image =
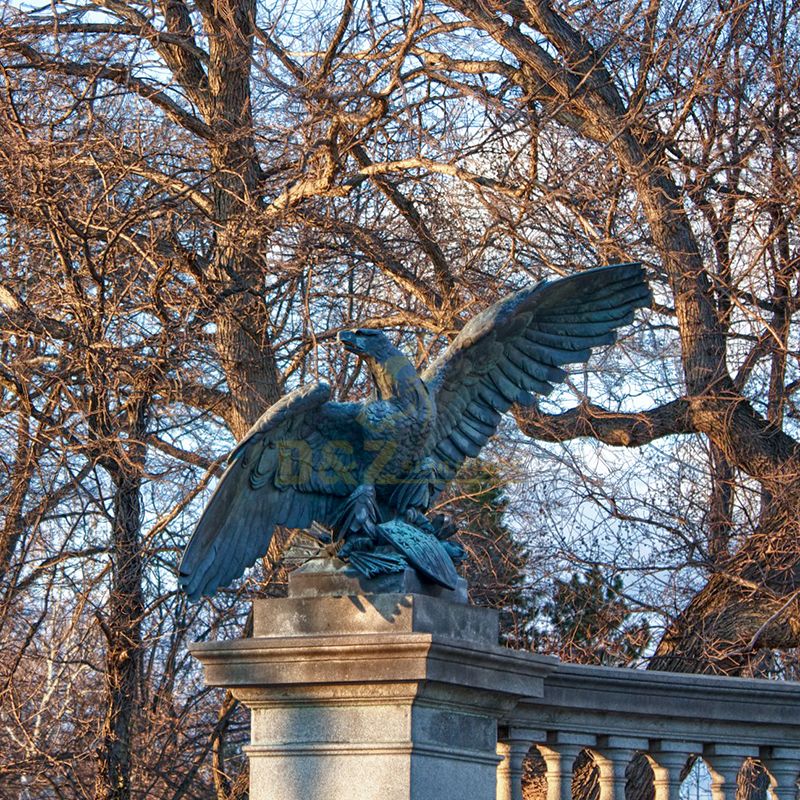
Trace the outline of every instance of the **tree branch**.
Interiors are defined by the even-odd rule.
[[[164,111],[175,122],[186,130],[205,140],[212,140],[214,135],[212,129],[201,120],[184,109],[164,92],[133,76],[132,71],[129,66],[118,64],[104,64],[92,61],[78,62],[54,58],[41,53],[31,46],[11,38],[5,33],[0,35],[0,47],[20,55],[27,61],[22,64],[6,64],[5,69],[33,69],[56,74],[85,78],[91,81],[100,80],[108,80],[145,98]]]
[[[413,203],[389,180],[379,175],[374,175],[374,181],[383,194],[395,205],[406,220],[416,235],[424,251],[432,263],[444,306],[448,306],[455,294],[455,283],[449,263],[439,245]],[[352,148],[352,153],[362,170],[374,165],[362,145],[356,144]]]
[[[638,447],[668,435],[696,432],[689,413],[690,405],[686,398],[680,398],[650,410],[639,412],[612,412],[595,405],[584,403],[563,413],[554,415],[545,414],[535,408],[513,407],[513,414],[522,432],[534,439],[543,441],[558,442],[579,438],[590,437],[611,445],[625,447]]]

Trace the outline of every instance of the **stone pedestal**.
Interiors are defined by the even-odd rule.
[[[490,800],[496,796],[497,725],[522,697],[542,697],[543,677],[555,668],[557,660],[499,648],[496,612],[467,606],[459,589],[449,595],[420,583],[411,571],[382,581],[381,593],[369,594],[369,583],[336,565],[325,569],[310,569],[294,573],[288,598],[257,601],[254,605],[254,638],[236,641],[196,643],[191,651],[204,665],[207,684],[229,688],[252,712],[250,758],[250,800]]]

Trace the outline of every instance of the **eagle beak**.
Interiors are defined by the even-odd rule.
[[[361,352],[358,347],[356,334],[351,331],[340,331],[337,337],[338,341],[342,344],[347,351],[361,356]]]

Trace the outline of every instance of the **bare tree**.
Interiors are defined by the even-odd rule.
[[[796,275],[796,252],[792,245],[796,203],[788,167],[792,149],[790,88],[798,80],[785,56],[795,11],[791,5],[730,7],[681,20],[690,3],[676,10],[653,3],[644,13],[620,3],[598,12],[546,3],[473,3],[468,0],[448,4],[497,45],[504,60],[463,62],[445,53],[427,53],[428,64],[466,81],[472,74],[503,73],[523,92],[519,99],[551,125],[577,133],[581,151],[612,160],[615,177],[634,197],[651,237],[652,252],[671,292],[660,310],[674,316],[681,344],[681,395],[649,410],[627,415],[585,403],[566,413],[517,415],[525,433],[552,442],[588,435],[616,445],[637,446],[671,434],[704,434],[711,440],[713,520],[709,523],[709,580],[663,638],[653,665],[669,669],[740,671],[760,648],[793,647],[797,634],[797,534],[793,510],[797,502],[798,445],[781,424],[793,390],[797,359],[789,368],[791,324],[797,305],[791,285]],[[734,471],[756,480],[762,491],[760,521],[742,542],[729,537]],[[598,209],[584,203],[589,233],[601,241],[606,231],[595,223]],[[768,402],[760,402],[765,370]],[[528,30],[548,39],[545,49]],[[561,171],[549,179],[558,186]]]
[[[797,465],[796,7],[787,2],[705,9],[690,0],[671,5],[616,2],[603,8],[508,0],[397,3],[293,10],[238,0],[214,3],[101,1],[24,11],[7,5],[0,26],[0,155],[3,509],[0,532],[3,713],[7,740],[0,780],[18,789],[23,780],[61,797],[241,797],[240,759],[228,753],[242,737],[242,715],[232,702],[194,686],[185,641],[243,627],[247,592],[277,591],[283,575],[271,558],[257,568],[257,580],[189,610],[176,594],[172,569],[201,497],[227,450],[283,389],[324,374],[349,398],[366,390],[357,365],[327,343],[354,321],[391,330],[422,365],[478,310],[504,292],[547,275],[615,260],[641,259],[648,265],[657,300],[653,314],[581,379],[517,418],[523,437],[507,427],[493,454],[517,477],[530,465],[530,480],[509,491],[507,516],[528,538],[523,547],[555,574],[566,564],[604,563],[611,577],[621,573],[628,603],[666,627],[653,667],[764,674],[798,644]],[[612,545],[597,546],[555,537],[586,503],[599,511],[583,515],[587,541],[600,529]],[[632,553],[656,540],[669,563]],[[654,588],[667,570],[678,576],[667,594]],[[607,465],[589,466],[588,453],[601,453]],[[640,450],[622,457],[599,445]],[[68,732],[67,714],[83,722]],[[544,462],[551,479],[536,482]]]

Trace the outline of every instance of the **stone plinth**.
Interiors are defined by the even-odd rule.
[[[493,798],[496,790],[497,724],[521,697],[542,697],[544,676],[553,670],[557,660],[508,650],[497,645],[497,613],[459,603],[458,590],[447,598],[402,590],[411,580],[422,593],[428,589],[413,576],[401,576],[381,594],[336,595],[337,591],[353,591],[352,576],[336,574],[328,584],[316,574],[317,596],[312,596],[302,575],[293,581],[288,598],[255,602],[253,639],[194,644],[191,651],[204,665],[207,684],[229,688],[252,712],[250,748],[251,800],[454,800]]]
[[[389,593],[418,594],[440,598],[456,603],[467,604],[467,582],[460,577],[455,590],[450,590],[432,583],[423,581],[413,569],[408,568],[401,572],[378,576],[370,579],[366,578],[348,565],[336,559],[316,559],[307,563],[289,575],[289,596],[295,597],[344,596],[372,595]]]

